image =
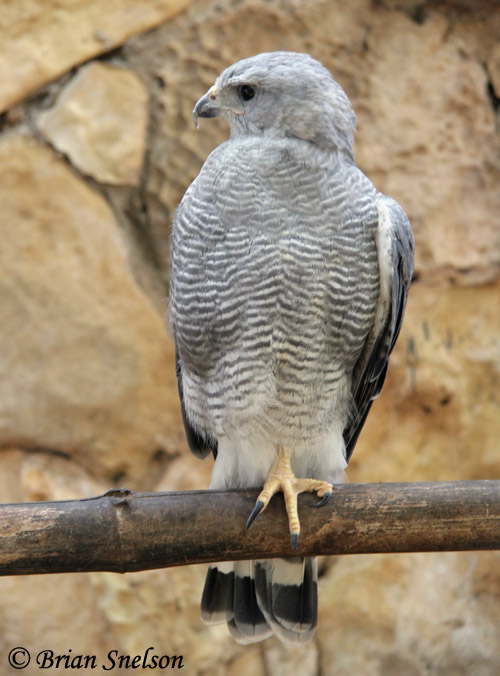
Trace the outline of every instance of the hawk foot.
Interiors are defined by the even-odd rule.
[[[268,474],[266,481],[246,524],[247,530],[259,513],[264,511],[273,495],[280,491],[284,494],[285,505],[288,516],[292,550],[296,550],[298,546],[298,540],[300,532],[300,524],[297,505],[297,496],[303,492],[315,492],[322,499],[313,506],[318,507],[324,505],[330,499],[332,491],[332,484],[322,480],[296,478],[291,468],[290,459],[290,453],[284,449],[279,448],[277,457]]]

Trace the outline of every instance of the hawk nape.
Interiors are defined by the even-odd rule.
[[[209,623],[226,621],[233,636],[244,644],[275,634],[284,641],[305,641],[313,635],[317,618],[317,579],[315,559],[293,556],[300,532],[296,493],[312,490],[327,500],[332,483],[342,481],[346,466],[374,398],[381,392],[389,357],[400,329],[413,268],[413,240],[409,221],[396,201],[380,193],[356,166],[352,148],[355,117],[346,94],[320,63],[304,53],[272,52],[246,59],[227,68],[194,107],[193,118],[222,116],[230,124],[230,138],[213,151],[185,195],[174,218],[171,245],[170,324],[176,342],[179,389],[188,440],[195,455],[203,456],[213,451],[215,460],[211,483],[212,489],[263,488],[249,522],[277,491],[284,491],[291,532],[291,558],[218,564],[209,567],[202,600],[202,618]]]

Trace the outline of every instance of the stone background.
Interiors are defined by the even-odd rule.
[[[96,0],[0,0],[0,192],[2,244],[0,248],[0,483],[3,502],[93,496],[113,486],[163,490],[207,487],[211,463],[191,457],[184,441],[175,383],[172,351],[164,326],[168,276],[168,232],[174,209],[207,154],[228,133],[220,120],[202,121],[199,133],[192,126],[191,111],[197,99],[227,64],[260,51],[280,49],[308,51],[327,66],[350,95],[358,115],[357,162],[379,188],[401,202],[413,223],[417,247],[416,272],[406,319],[382,397],[376,402],[350,466],[351,481],[394,481],[495,478],[500,477],[500,10],[497,2],[481,0],[332,0],[117,0],[105,4]],[[110,649],[134,655],[153,645],[159,654],[183,654],[186,674],[368,676],[497,676],[500,672],[500,553],[463,553],[334,557],[322,561],[319,626],[315,640],[304,648],[288,648],[273,640],[245,649],[232,642],[224,626],[210,629],[200,624],[198,606],[205,569],[204,565],[121,576],[107,573],[0,578],[0,672],[10,674],[6,656],[12,647],[98,656],[101,661]]]

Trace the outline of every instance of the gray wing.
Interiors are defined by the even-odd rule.
[[[212,453],[216,458],[218,447],[217,441],[195,429],[189,420],[186,410],[183,381],[182,366],[174,330],[176,375],[181,408],[182,418],[188,445],[192,453],[199,458],[203,458]],[[196,178],[186,192],[182,201],[178,208],[174,218],[174,228],[181,218],[182,211],[190,201],[192,197],[197,179]],[[171,290],[175,282],[175,256],[171,253],[171,276],[170,280]],[[169,322],[171,326],[175,325],[171,316]],[[173,248],[174,235],[172,235],[171,247]]]
[[[414,242],[410,224],[403,210],[395,201],[381,194],[377,201],[378,216],[377,241],[380,281],[380,291],[374,327],[354,368],[352,390],[355,408],[350,421],[343,433],[346,447],[346,461],[350,458],[373,401],[379,394],[385,379],[390,354],[398,337],[401,327],[414,265]]]
[[[204,458],[212,452],[216,459],[218,447],[217,441],[209,437],[202,435],[194,429],[188,419],[185,408],[183,387],[182,378],[182,367],[176,350],[176,373],[179,397],[180,398],[182,418],[185,430],[186,438],[190,449],[193,454],[200,458]]]

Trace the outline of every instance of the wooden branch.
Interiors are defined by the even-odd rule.
[[[110,491],[103,496],[81,500],[0,505],[0,575],[93,571],[126,572],[203,562],[288,556],[292,555],[282,496],[276,496],[247,532],[245,522],[255,502],[257,491],[202,491],[145,494],[120,489]],[[358,484],[335,486],[331,501],[317,510],[310,507],[318,498],[309,494],[299,496],[299,511],[302,529],[297,555],[500,549],[500,481],[464,481],[459,482]]]

